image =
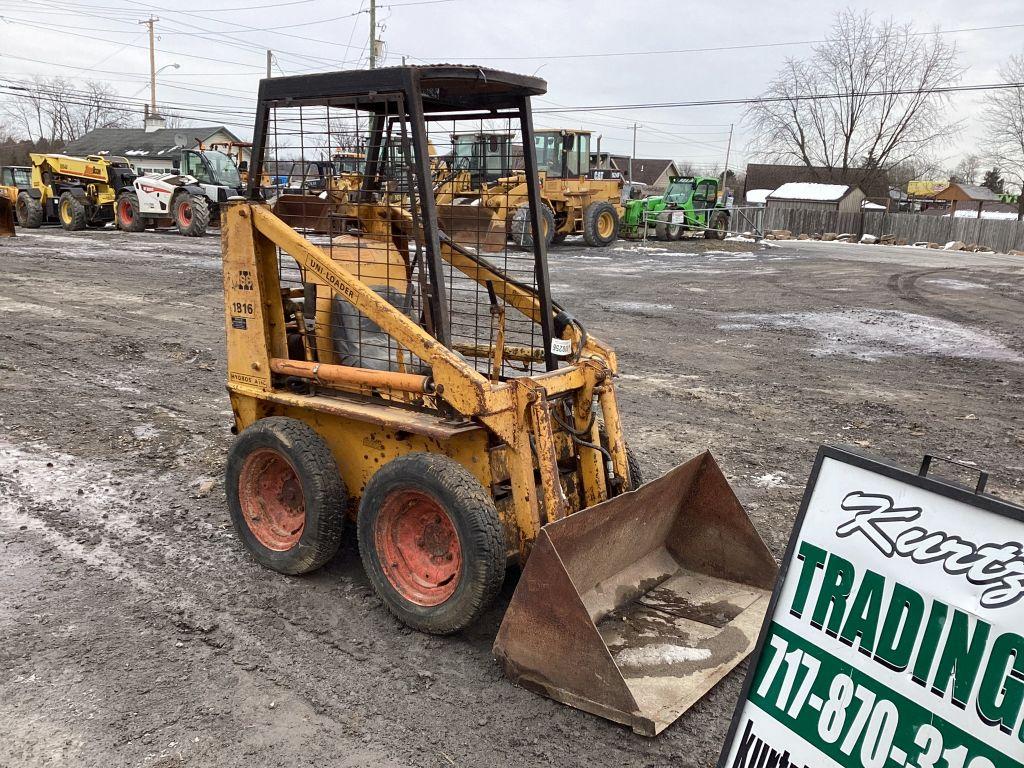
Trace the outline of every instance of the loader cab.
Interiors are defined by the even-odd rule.
[[[332,162],[334,175],[351,174],[361,174],[365,163],[365,155],[354,152],[336,152],[332,158]]]
[[[564,179],[584,177],[590,175],[590,132],[567,129],[559,130],[540,130],[536,132],[534,142],[536,150],[538,170],[546,173],[548,178]]]
[[[195,177],[200,184],[240,189],[242,185],[241,176],[233,160],[225,153],[215,150],[187,150],[182,152],[181,173]]]
[[[451,138],[452,144],[452,164],[454,170],[465,170],[469,172],[474,186],[484,183],[490,183],[510,175],[512,170],[512,142],[513,134],[508,132],[470,132],[453,134]]]
[[[663,196],[667,206],[671,208],[678,208],[682,207],[690,201],[694,193],[695,179],[688,177],[671,177],[669,184]]]
[[[31,185],[31,168],[26,166],[9,166],[0,169],[0,186],[12,186],[16,187],[20,190],[27,190]]]

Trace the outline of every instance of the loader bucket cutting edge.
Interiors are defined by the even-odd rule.
[[[0,237],[15,237],[15,211],[14,202],[5,196],[0,195]]]
[[[494,253],[503,251],[507,241],[507,232],[506,223],[498,218],[493,209],[479,204],[453,202],[449,204],[437,204],[438,225],[452,241],[460,245],[471,247],[481,251]]]
[[[679,717],[753,650],[779,569],[710,453],[705,452],[634,492],[621,495],[543,527],[497,634],[493,653],[509,677],[526,688],[588,712],[631,726],[635,732],[653,737]]]

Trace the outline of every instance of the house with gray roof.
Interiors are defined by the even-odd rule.
[[[213,144],[241,141],[236,135],[224,126],[189,126],[170,128],[159,127],[155,121],[147,120],[147,128],[102,128],[96,129],[67,144],[64,150],[65,154],[79,156],[94,154],[125,157],[138,175],[156,175],[174,172],[182,150],[203,148],[210,149]],[[242,158],[249,161],[248,148],[242,148]]]

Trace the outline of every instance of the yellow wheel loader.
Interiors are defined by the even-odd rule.
[[[16,186],[0,186],[0,237],[11,237],[15,236],[15,206],[19,191]]]
[[[462,122],[485,119],[521,133],[531,235],[541,232],[541,199],[530,100],[546,91],[543,80],[475,67],[437,65],[280,77],[260,82],[249,191],[226,205],[222,238],[228,387],[237,437],[228,454],[225,491],[237,536],[259,564],[286,574],[304,574],[330,561],[344,536],[355,536],[367,578],[384,606],[403,624],[426,633],[451,634],[473,625],[494,601],[512,563],[523,569],[494,644],[495,656],[513,682],[652,736],[667,726],[752,651],[778,568],[710,454],[705,452],[645,485],[625,440],[616,398],[617,356],[551,297],[544,239],[485,255],[455,242],[439,227],[430,147],[432,132],[454,133]],[[256,184],[266,160],[307,147],[337,146],[338,135],[358,136],[367,153],[358,183],[317,226],[292,224],[269,208]],[[390,133],[401,144],[405,185],[390,187],[383,169]]]
[[[437,203],[442,216],[441,225],[457,241],[488,251],[502,249],[507,238],[522,247],[530,248],[531,240],[527,174],[520,166],[521,149],[512,144],[512,134],[481,130],[453,135],[451,161],[454,170],[437,188]],[[617,239],[623,208],[621,202],[622,178],[617,172],[590,169],[590,132],[570,129],[536,131],[533,138],[540,177],[542,230],[546,245],[564,240],[571,235],[581,235],[591,247],[606,247]]]

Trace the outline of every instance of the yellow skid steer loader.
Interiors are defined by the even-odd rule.
[[[248,196],[228,201],[222,229],[229,392],[238,436],[229,453],[225,480],[230,512],[239,538],[259,563],[288,575],[312,571],[333,557],[346,530],[354,527],[366,576],[384,605],[407,626],[437,635],[459,632],[477,620],[497,596],[511,562],[524,568],[493,647],[509,678],[537,692],[653,735],[666,727],[751,652],[778,568],[710,454],[703,453],[646,485],[624,438],[615,392],[616,354],[551,298],[544,237],[532,236],[530,247],[483,253],[453,240],[439,228],[429,147],[462,130],[500,123],[523,136],[530,228],[543,232],[530,99],[546,91],[541,79],[474,67],[437,65],[273,78],[260,82]],[[266,159],[344,143],[367,148],[358,183],[318,216],[270,209],[257,188]],[[388,184],[381,158],[398,141],[406,183]]]

